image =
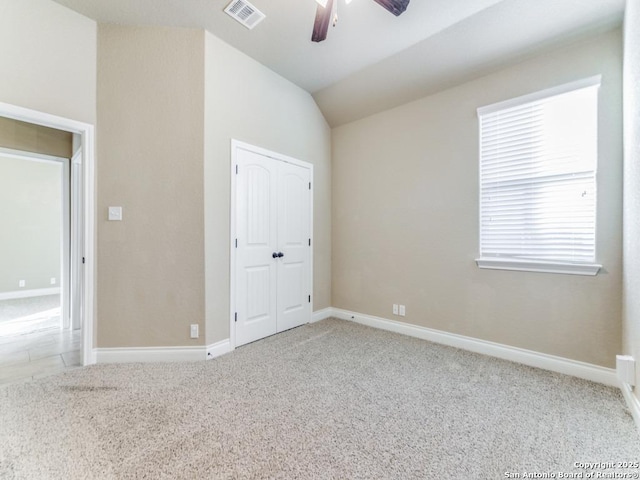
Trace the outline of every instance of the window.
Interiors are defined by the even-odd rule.
[[[601,265],[595,265],[596,213],[597,125],[598,89],[601,81],[598,76],[478,109],[480,136],[480,257],[477,261],[479,267],[485,268],[596,275]]]

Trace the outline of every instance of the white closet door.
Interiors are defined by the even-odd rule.
[[[311,252],[310,241],[310,169],[279,161],[278,188],[278,252],[283,254],[278,260],[277,323],[279,332],[307,323],[311,320],[310,285]]]
[[[278,207],[276,191],[278,179],[278,162],[262,155],[245,150],[239,150],[237,158],[238,173],[236,177],[236,233],[238,245],[236,251],[236,346],[242,345],[276,333],[277,329],[277,271],[278,259],[272,256],[277,250]]]

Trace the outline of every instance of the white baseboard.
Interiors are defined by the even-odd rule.
[[[313,312],[312,320],[311,323],[313,323],[329,318],[333,315],[333,309],[330,307],[324,309]]]
[[[640,400],[634,394],[631,386],[625,383],[621,387],[622,392],[628,407],[634,420],[639,431],[640,429]]]
[[[331,316],[365,325],[430,341],[436,343],[454,347],[526,365],[576,377],[619,388],[615,370],[587,363],[510,346],[428,328],[334,308]]]
[[[230,339],[226,339],[221,341],[217,342],[206,347],[206,359],[212,359],[229,353],[233,350],[231,347]]]
[[[334,317],[385,330],[410,336],[453,347],[580,378],[615,387],[620,387],[615,370],[587,363],[460,335],[345,310],[332,308],[326,308],[313,313],[313,323],[330,317]],[[99,348],[94,350],[94,357],[97,363],[158,362],[200,361],[205,358],[211,359],[233,351],[229,338],[207,346],[187,347],[110,348]],[[623,392],[636,421],[640,427],[640,401],[631,393],[623,388]]]
[[[206,347],[202,346],[198,346],[190,347],[187,346],[183,347],[151,347],[129,348],[99,348],[95,349],[95,355],[96,363],[100,364],[113,363],[143,363],[166,362],[180,362],[201,361],[206,358]]]
[[[232,351],[229,339],[227,339],[208,346],[180,347],[150,347],[128,348],[100,348],[94,349],[94,363],[104,364],[111,363],[144,363],[167,362],[195,362],[218,357]]]
[[[5,300],[25,298],[36,297],[50,295],[60,294],[61,290],[59,286],[55,288],[50,288],[27,290],[23,290],[8,292],[0,293],[0,300]]]

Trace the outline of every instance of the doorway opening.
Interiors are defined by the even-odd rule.
[[[54,248],[46,248],[23,255],[20,261],[4,262],[13,266],[18,265],[18,273],[10,274],[7,286],[0,277],[0,302],[3,295],[14,304],[5,306],[5,319],[8,314],[6,310],[12,309],[14,318],[9,322],[0,321],[0,358],[3,348],[2,333],[22,332],[23,340],[29,339],[33,348],[23,353],[27,359],[42,363],[42,374],[53,373],[60,365],[53,364],[48,354],[64,343],[63,349],[74,353],[58,360],[64,364],[88,365],[96,362],[93,350],[94,254],[94,126],[85,123],[0,102],[0,126],[9,122],[20,124],[27,129],[13,139],[19,143],[25,140],[25,131],[36,131],[36,141],[49,147],[56,142],[45,132],[52,130],[65,134],[70,141],[68,154],[43,154],[37,149],[25,149],[9,144],[13,149],[0,148],[0,157],[6,165],[12,160],[31,167],[31,172],[25,176],[33,178],[35,171],[47,171],[50,177],[58,177],[59,183],[51,182],[39,192],[35,185],[10,195],[25,202],[25,196],[35,198],[51,212],[57,208],[60,214],[53,213],[54,220],[48,223],[57,223],[57,231],[54,226],[27,220],[25,211],[21,212],[15,228],[24,230],[21,242],[45,245],[58,243],[57,257]],[[5,376],[16,376],[21,368],[30,371],[23,364],[11,363],[0,369],[0,384]],[[59,191],[58,201],[44,195],[46,189]],[[16,215],[20,202],[13,202],[12,206]],[[9,243],[19,241],[17,231],[13,238],[9,238]],[[4,342],[5,351],[16,350]],[[49,335],[58,335],[55,340]]]
[[[70,289],[70,182],[70,159],[41,153],[0,148],[0,216],[3,220],[3,228],[0,234],[0,337],[16,337],[53,329],[69,331],[80,328],[79,321],[72,322],[70,308],[71,297],[79,293]],[[50,151],[61,149],[60,154],[71,151],[71,136],[60,136],[59,146],[54,144],[46,148]],[[0,144],[12,143],[6,134],[10,127],[16,127],[24,131],[25,125],[1,121],[2,132]],[[38,145],[32,145],[33,150],[38,150]]]

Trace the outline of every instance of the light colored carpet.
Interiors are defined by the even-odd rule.
[[[640,456],[640,439],[619,391],[600,385],[337,320],[330,319],[259,341],[218,359],[200,363],[99,365],[28,383],[0,387],[0,477],[23,479],[264,479],[505,479],[505,472],[588,472],[574,467],[574,462],[637,461]]]

